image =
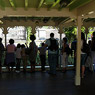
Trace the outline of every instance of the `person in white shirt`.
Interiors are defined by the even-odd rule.
[[[21,58],[21,45],[19,44],[17,44],[16,53],[16,72],[20,72],[20,68]]]

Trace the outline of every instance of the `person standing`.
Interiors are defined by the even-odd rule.
[[[66,70],[68,63],[68,55],[67,50],[69,46],[67,43],[67,38],[65,37],[63,38],[62,49],[62,62],[63,68],[62,72],[64,72],[65,74]]]
[[[31,35],[30,38],[31,41],[29,45],[29,49],[30,53],[29,54],[29,58],[31,65],[31,72],[35,72],[35,67],[37,54],[38,48],[35,42],[36,37],[33,35]]]
[[[21,56],[23,64],[23,72],[26,73],[27,63],[27,56],[25,52],[26,48],[25,50],[25,45],[23,43],[21,46]]]
[[[88,48],[87,50],[88,47],[86,46],[88,46],[86,42],[84,33],[82,31],[81,34],[81,44],[80,42],[81,46],[81,64],[82,70],[81,68],[82,72],[82,76],[80,77],[84,78],[85,68],[85,66],[87,55],[88,50],[87,52]]]
[[[2,43],[2,38],[0,38],[0,74],[2,71],[2,58],[4,51],[4,45]]]
[[[6,64],[8,67],[9,72],[12,71],[13,71],[13,67],[15,66],[15,52],[16,48],[14,44],[14,40],[12,39],[9,40],[10,45],[9,43],[6,47]],[[10,69],[10,67],[11,67],[11,68]]]
[[[57,59],[58,46],[58,42],[54,37],[54,33],[51,33],[50,36],[50,38],[46,40],[45,46],[48,47],[48,58],[49,68],[50,66],[49,74],[56,75],[56,71]]]
[[[43,73],[45,71],[46,59],[46,52],[47,48],[45,47],[44,43],[40,44],[42,45],[39,49],[40,55],[41,65],[41,69]]]
[[[94,64],[94,71],[95,69],[95,32],[93,32],[93,35],[91,45],[91,52],[92,60],[92,64]]]
[[[71,42],[71,47],[72,53],[74,53],[74,71],[76,67],[76,55],[77,45],[77,41],[76,37],[72,43]],[[71,55],[73,56],[73,54]]]
[[[19,73],[20,72],[20,68],[21,58],[21,45],[19,44],[17,44],[16,53],[16,72]]]

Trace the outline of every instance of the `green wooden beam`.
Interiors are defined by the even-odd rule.
[[[73,0],[66,6],[68,7],[72,4],[78,0]]]
[[[91,1],[93,0],[76,0],[76,2],[72,3],[69,7],[70,11],[74,10],[74,9],[82,6]]]
[[[5,10],[5,4],[3,0],[0,0],[0,8],[3,10]]]
[[[16,10],[16,5],[15,0],[9,0],[10,3],[14,10]]]
[[[29,8],[28,7],[28,0],[25,0],[25,9]]]
[[[57,5],[61,0],[57,0],[49,9],[49,10]]]
[[[38,11],[40,8],[44,2],[44,0],[40,0],[40,2],[38,6]]]

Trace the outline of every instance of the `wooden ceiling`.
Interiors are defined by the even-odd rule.
[[[70,9],[68,10],[73,10],[90,2],[91,1],[93,0],[0,0],[0,7],[3,11],[4,10],[8,7],[10,7],[14,9],[15,10],[18,8],[24,8],[26,10],[29,8],[34,8],[38,10],[41,8],[47,8],[49,10],[53,9],[62,10],[60,9],[68,7]]]
[[[69,12],[71,12],[88,4],[93,1],[95,1],[95,0],[0,0],[0,15],[4,14],[3,15],[5,16],[1,17],[1,19],[2,21],[7,20],[11,20],[9,21],[15,20],[19,20],[17,21],[23,20],[40,21],[46,23],[51,20],[51,21],[55,21],[54,22],[59,24],[62,23],[63,23],[69,20],[74,21],[75,19],[70,18],[69,14],[67,13],[69,15],[67,16],[62,17],[58,15],[57,17],[57,13],[56,14],[56,16],[55,17],[51,16],[49,16],[49,13],[50,15],[53,11],[51,10],[57,10],[56,12],[58,12],[58,13],[63,15],[67,12],[66,11],[62,11],[65,9],[69,9]],[[39,12],[40,14],[41,15],[40,10],[42,10],[42,9],[46,9],[45,12],[45,13],[48,12],[47,15],[48,13],[48,16],[46,16],[43,12],[42,15],[43,16],[38,16]],[[95,19],[93,18],[86,17],[88,18],[84,19],[85,22],[94,21],[95,23]],[[21,10],[19,12],[20,7],[22,10],[22,7],[24,11],[22,13]],[[33,11],[33,13],[29,13],[31,9],[31,11],[34,10],[36,11]],[[34,13],[37,14],[37,17],[35,14],[35,16],[33,16]],[[25,14],[24,16],[21,14]],[[81,13],[82,15],[82,10]],[[42,11],[44,12],[44,10]],[[86,9],[85,11],[87,11]],[[17,13],[17,17],[16,15]],[[32,16],[30,15],[32,14]]]

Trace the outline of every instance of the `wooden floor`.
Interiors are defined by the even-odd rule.
[[[95,93],[95,76],[94,72],[93,74],[90,73],[86,74],[85,78],[81,80],[83,81],[82,82],[81,86],[77,87],[74,84],[74,79],[75,75],[74,71],[70,70],[65,73],[66,74],[59,72],[61,71],[58,71],[56,76],[52,76],[50,75],[46,72],[42,73],[38,71],[34,73],[29,73],[28,71],[25,75],[22,71],[20,74],[14,73],[16,72],[12,73],[9,73],[5,72],[1,74],[0,75],[0,95],[95,95],[92,93]]]

